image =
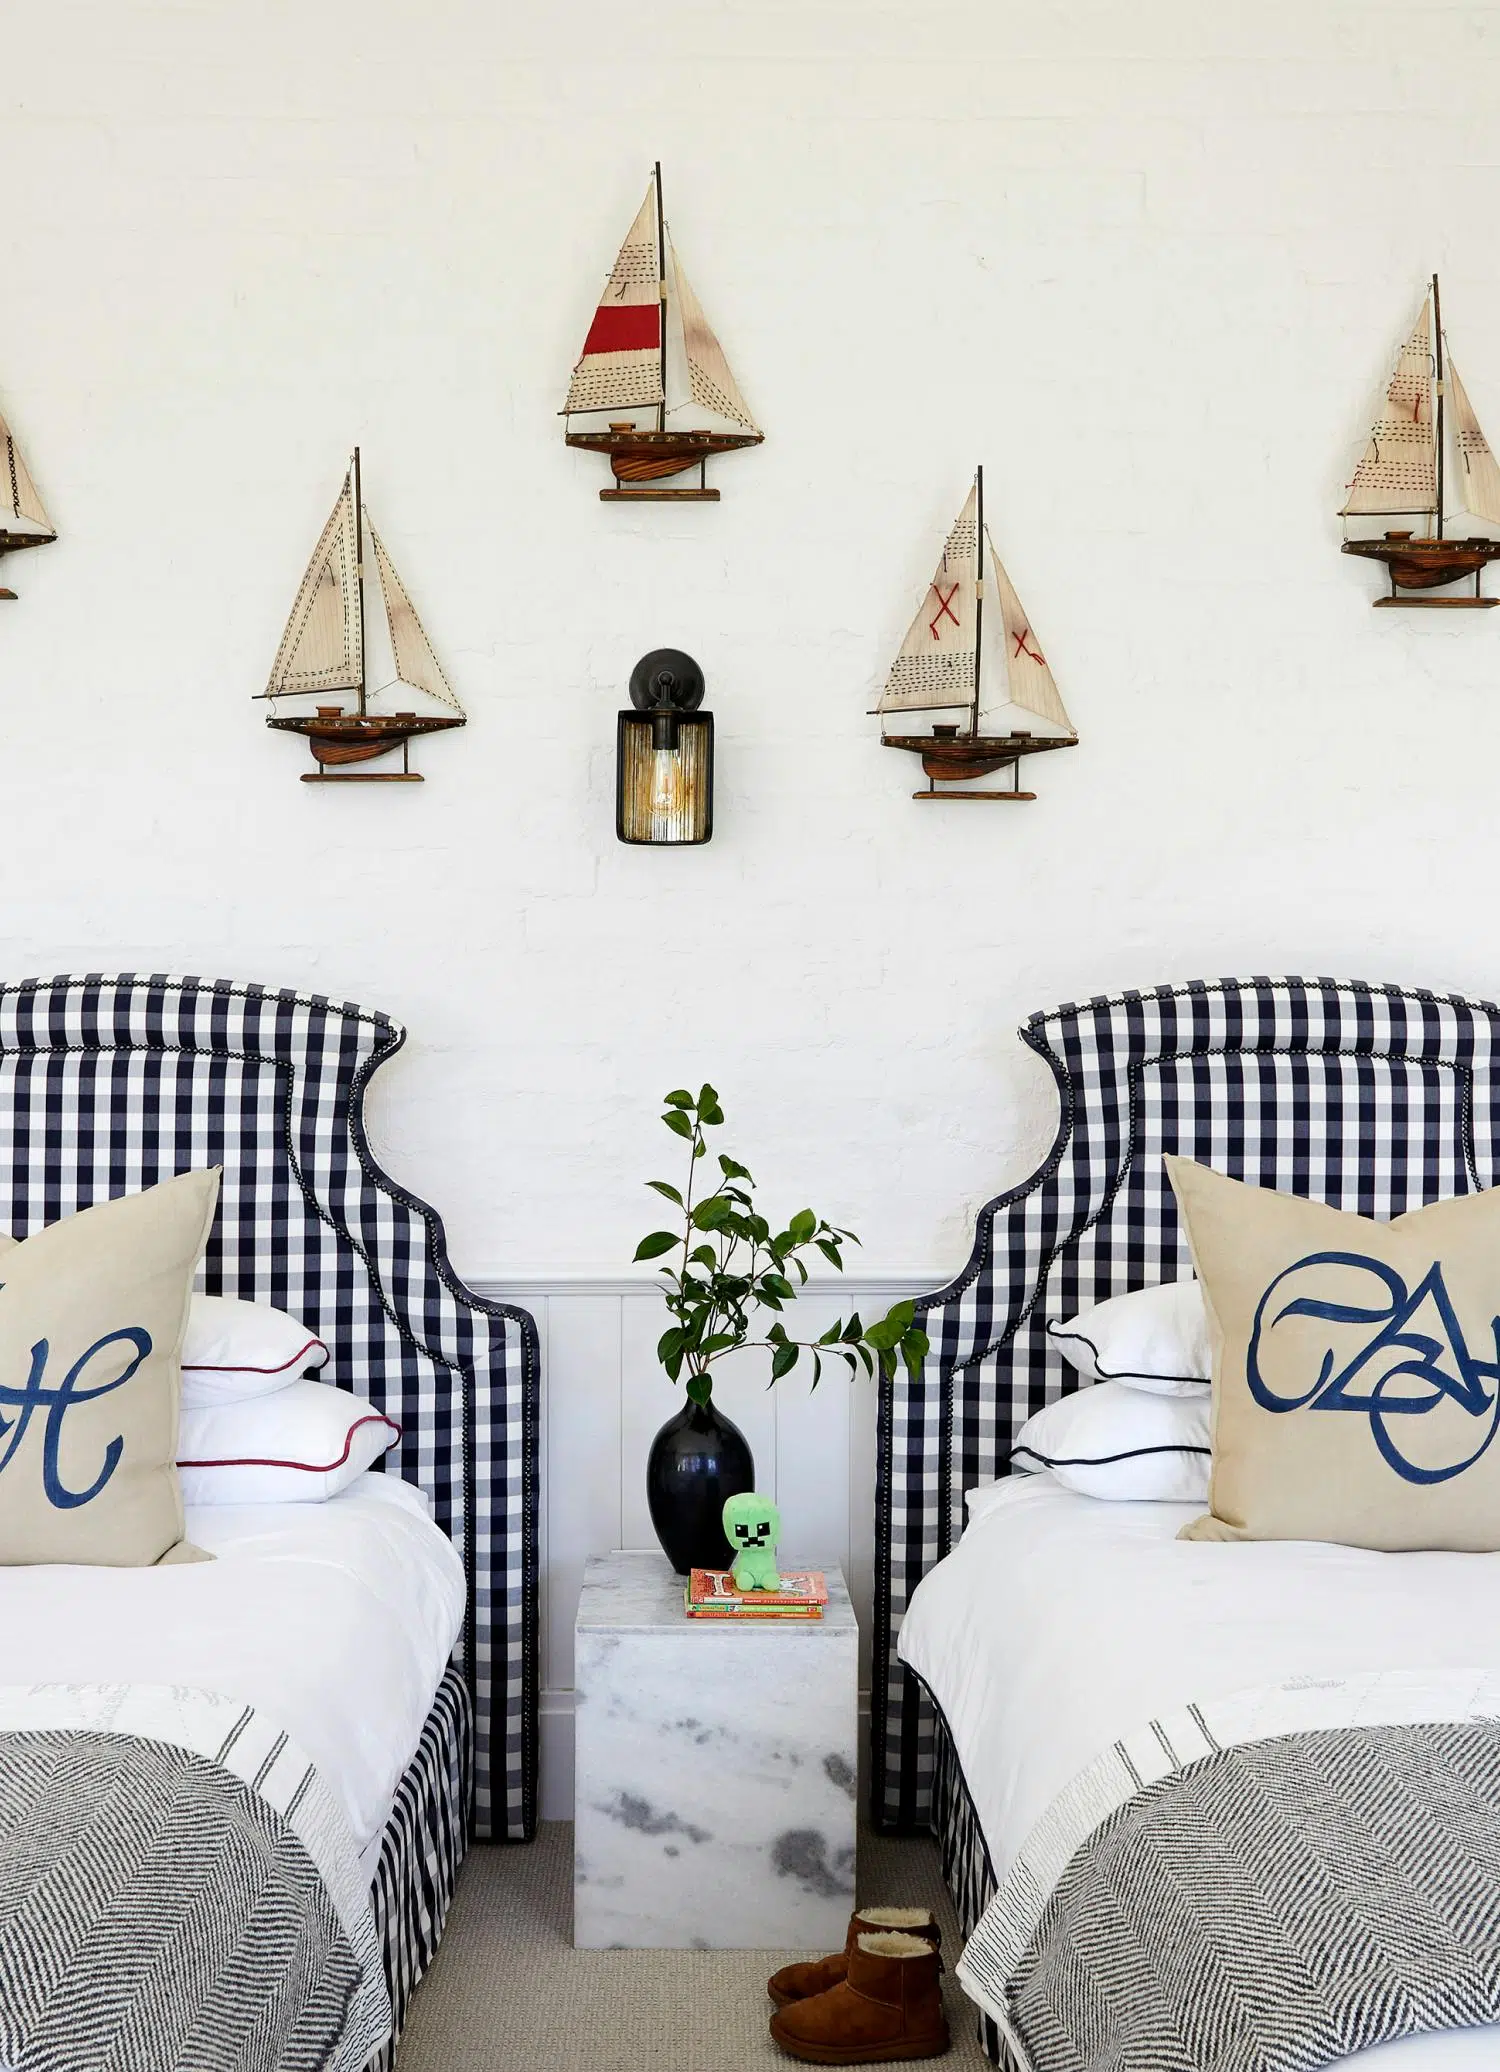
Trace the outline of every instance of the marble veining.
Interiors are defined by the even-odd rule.
[[[575,1943],[580,1947],[833,1948],[842,1941],[852,1900],[855,1843],[857,1629],[841,1574],[829,1572],[830,1601],[823,1620],[806,1626],[687,1621],[682,1610],[682,1582],[655,1551],[594,1557],[586,1572],[577,1624],[576,1715]]]

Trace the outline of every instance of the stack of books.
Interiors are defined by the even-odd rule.
[[[735,1587],[732,1572],[693,1568],[685,1594],[685,1608],[688,1618],[715,1619],[810,1621],[821,1619],[828,1596],[825,1574],[820,1571],[784,1572],[779,1590],[742,1592]]]

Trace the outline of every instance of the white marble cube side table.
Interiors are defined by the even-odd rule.
[[[683,1611],[683,1583],[659,1551],[597,1555],[587,1564],[576,1625],[575,1946],[583,1948],[746,1948],[828,1950],[842,1946],[853,1901],[856,1829],[857,1628],[842,1575],[828,1570],[829,1602],[818,1622],[688,1620]]]

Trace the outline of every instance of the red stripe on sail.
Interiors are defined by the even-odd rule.
[[[599,306],[584,345],[584,354],[658,349],[660,342],[660,303]]]

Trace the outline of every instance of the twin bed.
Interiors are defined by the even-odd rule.
[[[1109,1769],[1128,1775],[1127,1793],[1235,1743],[1306,1729],[1327,1736],[1359,1723],[1466,1721],[1488,1734],[1500,1707],[1500,1554],[1387,1554],[1307,1541],[1207,1546],[1174,1537],[1203,1505],[1107,1502],[1069,1492],[1050,1475],[1008,1474],[1009,1449],[1029,1415],[1080,1381],[1045,1337],[1046,1325],[1105,1299],[1192,1272],[1161,1157],[1175,1151],[1251,1182],[1381,1218],[1494,1185],[1500,1160],[1500,1093],[1493,1059],[1500,1009],[1455,999],[1331,981],[1219,981],[1087,1003],[1033,1018],[1021,1034],[1054,1072],[1062,1108],[1057,1138],[1040,1172],[982,1212],[975,1251],[960,1279],[921,1305],[933,1350],[919,1377],[897,1376],[882,1390],[874,1728],[876,1815],[889,1830],[935,1825],[969,1945],[961,1972],[996,2062],[1020,2061],[1016,1956],[1072,1850],[1111,1813]],[[1067,2014],[1036,2064],[1212,2063],[1183,2042],[1185,2013],[1164,2058],[1130,2055],[1123,2017],[1144,1996],[1165,1995],[1196,1923],[1161,1932],[1144,1882],[1127,1931],[1095,1914],[1092,1976],[1075,1967],[1056,1998]],[[1292,1960],[1336,1973],[1346,1957],[1332,1928],[1298,1944],[1295,1891],[1257,1949],[1250,1919],[1278,1889],[1273,1849],[1237,1923],[1249,1952],[1215,1952],[1193,1990],[1220,1965],[1265,1995],[1260,2054],[1225,2064],[1340,2062],[1381,2025],[1309,2042],[1277,2033]],[[1408,2026],[1423,2030],[1360,2052],[1358,2063],[1445,2072],[1500,2061],[1496,2032],[1481,1993],[1465,2017],[1458,1982],[1444,1975]],[[1384,2019],[1382,1935],[1402,1932],[1401,1895],[1390,1890],[1367,1905],[1358,2002]],[[1346,1833],[1334,1826],[1318,1889],[1335,1893]],[[1192,1887],[1199,1855],[1191,1849],[1176,1862],[1176,1889]],[[1092,2024],[1113,2050],[1096,2060],[1078,2042]],[[1490,1879],[1475,1905],[1488,1914],[1500,1888]],[[1486,1792],[1500,1765],[1486,1756],[1478,1772]]]
[[[0,1571],[5,1693],[94,1690],[221,1694],[271,1723],[315,1768],[356,1851],[358,1896],[368,1893],[395,2027],[436,1945],[468,1838],[529,1839],[536,1819],[537,1471],[539,1356],[531,1318],[466,1292],[450,1268],[438,1216],[378,1169],[361,1112],[369,1077],[405,1040],[398,1024],[352,1006],[226,982],[90,975],[0,989],[0,1226],[21,1237],[87,1206],[202,1167],[222,1167],[220,1206],[203,1264],[205,1291],[273,1304],[303,1320],[331,1349],[327,1375],[399,1423],[402,1438],[383,1464],[328,1502],[190,1507],[187,1535],[216,1559],[171,1569],[16,1568]],[[365,2062],[391,2064],[393,2034]]]

